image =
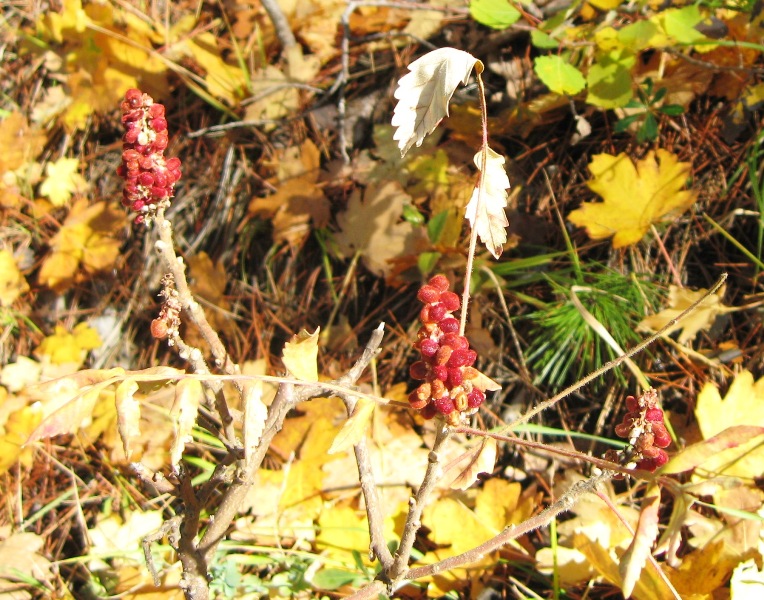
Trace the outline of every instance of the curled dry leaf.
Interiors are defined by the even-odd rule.
[[[398,127],[394,137],[398,142],[402,157],[413,145],[420,146],[424,138],[435,129],[441,120],[448,115],[448,104],[458,84],[466,83],[474,66],[482,73],[483,65],[479,60],[467,52],[448,47],[431,51],[410,64],[408,68],[410,72],[400,79],[394,96],[398,101],[395,107],[391,125]]]
[[[503,245],[507,239],[506,229],[509,223],[505,213],[508,197],[506,190],[511,186],[504,167],[505,158],[489,147],[486,147],[486,165],[483,173],[483,152],[478,152],[474,158],[475,165],[481,170],[480,183],[474,190],[466,209],[465,216],[469,221],[472,227],[476,229],[481,240],[495,258],[499,258],[503,250]]]
[[[115,394],[115,401],[116,405],[118,430],[123,446],[126,458],[129,462],[132,454],[131,441],[140,437],[140,417],[141,413],[140,404],[135,398],[134,394],[140,388],[134,379],[127,379],[117,386]]]
[[[175,391],[175,399],[171,411],[175,436],[170,451],[172,464],[177,466],[180,461],[186,443],[192,441],[191,431],[196,421],[199,406],[205,396],[201,382],[195,379],[181,379],[177,384]]]
[[[245,458],[246,465],[251,463],[252,456],[260,441],[268,414],[267,408],[263,402],[263,382],[258,379],[246,385],[244,398],[245,402],[245,410],[243,431]]]
[[[497,444],[495,438],[484,438],[480,446],[472,449],[466,453],[470,457],[468,462],[460,473],[449,486],[454,489],[465,490],[478,480],[479,473],[492,473],[494,468],[497,452]]]

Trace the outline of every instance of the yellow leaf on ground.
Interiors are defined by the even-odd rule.
[[[43,414],[41,408],[37,405],[32,404],[21,408],[11,413],[5,422],[0,424],[0,474],[4,473],[19,460],[26,467],[30,466],[33,460],[34,448],[24,446],[32,432],[36,429],[42,419]],[[0,388],[0,398],[5,404],[4,388]]]
[[[703,438],[707,439],[734,425],[743,425],[764,426],[764,378],[754,381],[753,375],[748,371],[742,371],[733,381],[723,400],[718,389],[713,383],[707,383],[699,393],[696,403],[695,413]],[[732,477],[753,478],[761,476],[764,459],[764,448],[759,437],[735,448],[720,451],[709,458],[703,465],[703,470]]]
[[[79,160],[75,158],[62,158],[57,161],[47,163],[45,171],[46,177],[39,189],[41,195],[48,197],[53,205],[57,207],[65,205],[74,194],[83,194],[88,188],[88,183],[79,173]]]
[[[9,306],[14,303],[19,296],[27,292],[29,289],[26,279],[19,269],[13,255],[10,251],[4,249],[0,251],[0,306]]]
[[[349,449],[363,438],[367,431],[376,405],[373,401],[366,398],[359,398],[352,415],[347,419],[339,433],[332,443],[328,453],[333,454],[345,451]]]
[[[26,119],[21,113],[13,112],[0,121],[0,176],[6,172],[15,170],[29,162],[34,161],[43,149],[46,139],[45,133],[37,128],[30,127]]]
[[[30,585],[28,592],[19,582],[25,581],[45,582],[53,589],[50,561],[43,556],[45,541],[43,537],[31,532],[19,532],[8,535],[8,530],[4,527],[0,532],[0,588],[0,597],[9,600],[31,598],[33,589]],[[45,589],[45,585],[38,583],[40,588]]]
[[[77,281],[85,278],[85,274],[91,274],[112,267],[120,254],[121,243],[116,237],[122,224],[126,221],[126,213],[110,206],[105,202],[98,202],[91,206],[83,199],[74,203],[69,215],[60,230],[50,241],[51,252],[44,260],[38,276],[40,283],[60,291]],[[78,272],[81,265],[86,273]]]
[[[685,344],[693,340],[699,331],[710,329],[718,316],[735,309],[722,304],[722,300],[726,288],[722,286],[717,292],[706,297],[694,310],[666,332],[667,335],[679,329],[683,330],[676,340],[681,344]],[[662,328],[706,294],[708,290],[704,289],[694,291],[671,284],[668,299],[668,307],[656,314],[648,316],[639,323],[638,330],[654,332]]]
[[[81,366],[88,351],[100,347],[102,341],[96,330],[92,328],[84,321],[76,326],[70,334],[63,326],[55,326],[55,333],[45,338],[35,351],[36,355],[47,357],[50,362],[54,364],[75,363]]]
[[[570,213],[569,220],[575,225],[586,228],[589,236],[597,240],[613,237],[613,248],[620,248],[638,243],[652,225],[666,218],[679,215],[693,205],[697,193],[684,189],[691,172],[691,163],[680,163],[676,156],[660,148],[634,164],[625,152],[615,156],[604,154],[594,156],[590,165],[593,178],[588,184],[589,188],[603,198],[603,203],[585,203],[578,209]]]

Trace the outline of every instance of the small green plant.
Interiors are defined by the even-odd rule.
[[[662,87],[655,91],[653,81],[649,78],[644,81],[644,86],[637,88],[637,98],[631,99],[624,109],[638,111],[619,119],[614,128],[615,133],[622,133],[626,131],[634,124],[639,123],[636,135],[637,142],[641,144],[648,141],[655,141],[659,133],[659,119],[661,115],[676,116],[683,114],[684,110],[682,106],[675,104],[660,105],[667,93],[667,89]]]

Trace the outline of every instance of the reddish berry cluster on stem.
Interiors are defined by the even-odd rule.
[[[420,313],[421,326],[414,347],[420,352],[421,358],[410,366],[410,377],[423,382],[409,396],[409,402],[412,408],[419,410],[423,417],[429,419],[441,414],[449,424],[456,425],[461,421],[462,415],[474,413],[485,399],[485,392],[474,384],[480,374],[473,366],[478,354],[470,348],[467,339],[459,333],[459,323],[452,312],[458,310],[461,303],[458,295],[449,290],[450,284],[445,275],[436,275],[418,291],[417,298],[425,304]]]
[[[128,89],[121,104],[122,116],[121,120],[126,130],[123,139],[122,163],[117,170],[118,175],[125,180],[122,203],[137,213],[135,223],[149,222],[155,215],[158,208],[169,206],[170,199],[174,193],[174,186],[181,176],[181,161],[176,157],[165,159],[164,152],[168,144],[167,122],[165,118],[165,107],[161,104],[155,103],[150,96],[136,89]]]
[[[650,389],[638,398],[631,396],[626,398],[627,412],[624,416],[622,422],[615,427],[615,433],[620,437],[628,439],[630,445],[628,452],[630,460],[636,463],[636,468],[650,471],[654,471],[668,462],[668,455],[664,449],[670,445],[671,439],[664,423],[664,413],[658,406],[657,391]]]

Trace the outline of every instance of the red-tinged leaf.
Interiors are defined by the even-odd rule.
[[[140,388],[134,379],[127,379],[117,386],[115,394],[115,399],[118,421],[118,431],[122,442],[125,455],[129,462],[132,454],[131,441],[140,437],[140,419],[141,411],[140,404],[135,398],[135,393]]]
[[[464,467],[459,475],[455,478],[450,487],[453,489],[465,490],[477,481],[479,473],[492,473],[494,468],[497,451],[497,444],[495,438],[484,438],[480,446],[471,450],[466,454],[470,455],[469,461]]]
[[[764,427],[758,426],[740,425],[728,428],[717,435],[688,447],[674,456],[661,470],[660,474],[670,474],[684,472],[703,465],[705,461],[722,451],[738,447],[760,437],[764,444]]]
[[[652,546],[659,532],[659,520],[660,494],[656,493],[643,499],[636,533],[631,543],[621,558],[619,566],[619,571],[622,578],[621,588],[625,598],[629,598],[632,594],[650,554]]]

